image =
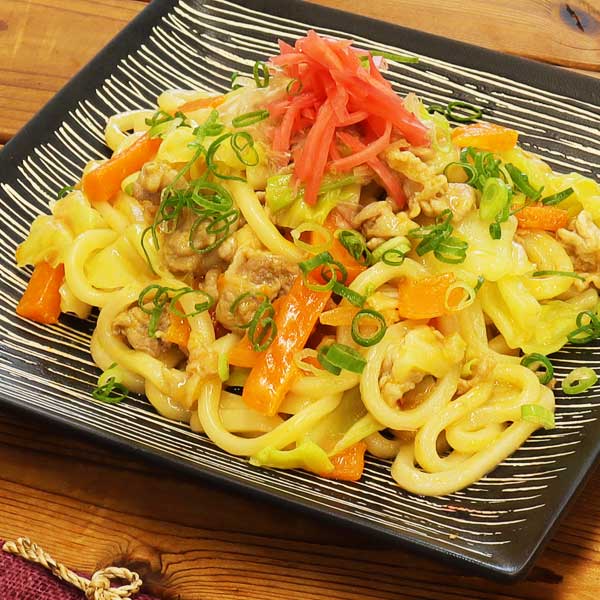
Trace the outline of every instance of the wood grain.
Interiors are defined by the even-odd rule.
[[[525,598],[535,599],[592,600],[600,587],[600,574],[595,567],[600,559],[600,475],[595,476],[526,581],[513,585],[488,582],[405,551],[391,544],[270,504],[204,484],[89,443],[75,435],[4,410],[0,415],[0,537],[14,537],[27,534],[72,568],[89,572],[112,563],[123,564],[141,571],[150,592],[168,598],[199,600],[242,598],[299,600],[308,598],[367,599],[420,598],[427,600]]]
[[[396,546],[295,512],[198,481],[83,440],[78,436],[23,414],[0,410],[0,538],[28,535],[74,569],[90,572],[107,564],[125,564],[141,572],[149,591],[166,599],[203,600],[239,598],[336,599],[510,600],[596,600],[600,587],[600,473],[593,477],[526,581],[511,585],[492,583],[406,551]],[[113,36],[145,6],[141,0],[0,0],[0,145],[6,141]],[[597,7],[579,0],[567,4],[548,0],[428,0],[318,0],[321,3],[513,53],[587,70],[600,70],[600,43]]]

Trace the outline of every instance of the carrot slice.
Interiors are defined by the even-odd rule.
[[[214,108],[220,105],[225,101],[226,97],[225,95],[216,95],[218,96],[213,96],[201,98],[187,102],[180,106],[177,111],[185,113],[190,112],[204,108]]]
[[[59,290],[64,280],[64,264],[53,268],[48,262],[40,262],[35,268],[27,287],[16,308],[17,314],[25,318],[44,324],[53,324],[58,322],[61,298]]]
[[[187,319],[179,317],[173,314],[169,314],[170,321],[169,326],[163,336],[163,339],[168,342],[175,344],[182,348],[187,348],[190,334],[190,327]]]
[[[496,124],[485,122],[480,122],[455,128],[452,132],[452,139],[455,145],[459,147],[467,147],[472,146],[484,150],[495,152],[506,151],[514,148],[518,140],[519,135],[517,131]]]
[[[568,211],[552,206],[545,206],[540,204],[528,206],[515,213],[518,221],[518,227],[522,229],[536,229],[548,231],[556,231],[567,226],[569,218]]]
[[[255,352],[247,335],[245,335],[238,343],[233,346],[228,355],[228,360],[230,365],[246,368],[251,368],[255,367],[264,353],[265,352]]]
[[[95,203],[111,200],[119,190],[123,179],[141,169],[145,163],[154,158],[162,141],[160,138],[151,138],[146,134],[141,137],[128,147],[91,171],[85,174],[82,180],[83,191],[90,202]]]
[[[446,296],[448,289],[455,281],[455,276],[452,272],[420,279],[404,278],[398,286],[398,311],[400,316],[409,319],[429,319],[447,314],[449,311],[446,305]],[[455,289],[458,299],[451,296],[447,301],[450,305],[459,303],[462,289]]]
[[[332,293],[314,291],[305,286],[300,277],[298,277],[287,295],[282,298],[275,319],[277,335],[251,371],[244,387],[243,398],[248,406],[266,415],[276,414],[280,404],[289,390],[298,371],[293,359],[296,352],[302,350]]]
[[[333,471],[319,474],[324,478],[348,481],[359,481],[364,471],[364,456],[367,447],[365,443],[361,441],[349,447],[345,450],[331,457],[330,460],[334,467]]]

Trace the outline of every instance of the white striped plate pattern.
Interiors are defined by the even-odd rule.
[[[49,108],[7,148],[1,157],[0,196],[3,224],[0,234],[0,399],[172,462],[188,470],[201,472],[398,538],[413,545],[449,556],[507,578],[522,573],[598,454],[598,417],[600,413],[600,388],[593,388],[585,397],[558,398],[557,428],[537,434],[495,471],[466,490],[444,498],[419,498],[393,486],[387,462],[370,459],[361,483],[329,482],[299,471],[281,472],[251,467],[246,460],[230,456],[187,427],[158,416],[144,399],[135,397],[119,405],[98,404],[89,397],[98,374],[88,352],[92,323],[66,317],[56,326],[43,326],[18,319],[13,310],[30,274],[14,267],[14,252],[35,216],[48,210],[47,205],[61,187],[75,182],[87,161],[106,156],[102,130],[108,116],[120,111],[151,107],[163,89],[175,87],[201,87],[214,92],[228,89],[232,72],[250,73],[253,63],[277,52],[277,37],[291,41],[312,27],[329,36],[348,37],[348,29],[369,31],[372,37],[351,36],[359,47],[420,56],[418,65],[392,64],[388,75],[399,94],[414,91],[428,103],[462,99],[484,107],[488,120],[511,125],[521,131],[523,146],[540,154],[558,171],[577,171],[596,178],[600,172],[600,110],[595,102],[542,89],[489,72],[427,56],[428,37],[422,36],[420,52],[383,42],[403,37],[382,34],[374,23],[296,2],[207,0],[156,1],[136,21],[151,31],[148,37],[130,27],[113,47],[93,62],[100,74],[103,60],[115,62],[108,75],[96,77],[92,87],[74,86],[60,93],[71,109]],[[559,378],[577,365],[599,366],[594,347],[562,350],[553,360]],[[14,148],[22,154],[16,162],[6,155]],[[44,124],[46,136],[31,137]],[[283,16],[287,4],[295,18]]]

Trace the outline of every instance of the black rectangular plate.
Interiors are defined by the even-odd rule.
[[[363,479],[357,484],[327,481],[300,471],[284,472],[251,467],[246,460],[230,456],[186,426],[163,419],[141,398],[118,405],[96,404],[89,396],[99,374],[89,355],[89,337],[94,324],[66,317],[56,326],[42,326],[19,319],[13,311],[30,273],[14,267],[14,249],[26,237],[31,220],[44,211],[59,189],[78,180],[85,162],[108,155],[101,136],[106,117],[119,111],[153,106],[157,95],[168,87],[203,87],[214,92],[228,89],[232,71],[250,72],[254,61],[275,54],[277,37],[291,41],[311,28],[327,35],[354,38],[358,47],[419,54],[419,64],[391,66],[388,76],[399,93],[415,92],[429,104],[459,99],[484,107],[486,119],[518,128],[523,147],[538,153],[557,171],[575,171],[597,179],[600,168],[600,82],[573,73],[388,24],[324,8],[296,0],[155,0],[7,144],[0,156],[0,204],[3,224],[0,239],[0,402],[17,406],[193,473],[200,474],[382,534],[492,576],[511,580],[525,573],[597,459],[600,449],[600,406],[598,386],[575,398],[557,397],[557,429],[536,434],[491,474],[462,492],[441,498],[421,498],[394,487],[387,462],[369,458]],[[565,348],[553,358],[559,376],[579,364],[598,365],[594,347]]]

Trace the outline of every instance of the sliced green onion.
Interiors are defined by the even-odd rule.
[[[406,253],[397,248],[392,248],[385,251],[381,257],[381,262],[387,265],[392,266],[398,266],[402,265],[405,259]]]
[[[482,109],[472,104],[462,101],[453,101],[448,104],[445,113],[447,118],[454,121],[463,123],[473,121],[479,119],[483,113]],[[464,109],[460,112],[466,112],[466,115],[456,113],[454,109]]]
[[[246,127],[257,123],[269,118],[270,114],[268,110],[260,110],[247,113],[234,118],[232,122],[233,127],[237,128]]]
[[[269,84],[270,79],[270,75],[268,67],[264,62],[260,61],[255,61],[253,68],[253,74],[257,89],[258,88],[266,88]]]
[[[169,306],[170,312],[181,318],[190,318],[208,310],[215,304],[215,299],[209,294],[200,289],[196,290],[189,288],[183,288],[179,290],[173,290],[177,292],[172,297]],[[202,294],[207,299],[203,302],[199,302],[194,305],[194,310],[189,313],[184,313],[178,309],[177,304],[181,297],[191,293]]]
[[[596,373],[593,369],[586,367],[581,367],[573,370],[563,379],[562,386],[563,392],[568,395],[575,395],[586,391],[598,381],[598,377]]]
[[[233,72],[231,75],[231,89],[234,90],[241,88],[243,86],[239,84],[235,84],[236,79],[241,76],[239,72]]]
[[[565,277],[569,277],[577,279],[585,282],[585,278],[581,276],[574,272],[553,270],[540,270],[542,271],[537,271],[533,273],[533,277],[559,276]]]
[[[262,303],[269,301],[267,296],[261,293],[245,292],[238,296],[231,304],[229,308],[229,313],[234,316],[240,307],[241,308],[244,304],[250,304],[256,306],[255,312]],[[236,324],[236,327],[240,329],[246,329],[250,326],[252,319],[242,324]]]
[[[298,264],[302,272],[303,280],[304,284],[310,289],[316,291],[326,291],[333,290],[336,283],[342,283],[346,281],[347,277],[347,271],[343,265],[339,262],[334,260],[329,252],[323,252],[305,261]],[[327,282],[324,284],[320,284],[314,281],[309,280],[309,275],[318,267],[322,267],[321,272],[322,277]],[[339,278],[335,275],[339,273]]]
[[[298,79],[295,78],[290,80],[286,87],[286,93],[289,95],[296,95],[300,94],[303,88],[303,83]]]
[[[56,197],[58,201],[59,200],[63,198],[75,190],[75,186],[65,186],[59,190]]]
[[[414,56],[401,55],[384,51],[372,50],[370,52],[371,56],[380,56],[388,60],[399,63],[419,63],[419,57]]]
[[[495,177],[490,177],[485,182],[481,197],[479,209],[479,214],[482,220],[486,221],[490,221],[496,218],[499,213],[506,207],[510,199],[510,189],[502,179]]]
[[[257,166],[260,160],[258,153],[254,145],[254,138],[247,132],[237,132],[231,136],[230,144],[238,159],[246,166]],[[245,156],[250,153],[251,158]]]
[[[369,347],[381,341],[386,333],[387,327],[384,317],[377,311],[370,309],[362,309],[353,317],[351,328],[351,334],[354,341],[359,345],[365,347]],[[361,322],[366,322],[374,322],[377,326],[375,333],[367,337],[363,336],[360,330]]]
[[[399,258],[399,254],[403,257],[411,248],[410,244],[405,236],[398,236],[385,241],[379,245],[371,254],[371,265],[381,260],[383,261],[383,257],[388,250],[394,250],[399,252],[389,255],[387,264],[394,263],[393,267],[402,263]]]
[[[324,355],[325,359],[330,365],[356,373],[362,373],[367,363],[360,353],[353,348],[344,344],[334,343],[329,347]]]
[[[320,369],[313,364],[304,361],[307,358],[312,358],[318,360],[318,354],[316,350],[309,348],[304,348],[303,350],[299,351],[294,354],[293,360],[296,366],[303,371],[318,375],[322,373],[322,369]],[[340,374],[338,372],[334,374]]]
[[[226,353],[222,353],[218,355],[218,362],[217,371],[220,379],[223,383],[229,379],[230,373],[228,357]]]
[[[522,358],[520,364],[534,371],[540,381],[541,384],[545,385],[551,382],[554,375],[554,371],[553,366],[549,359],[545,355],[538,353],[530,353]],[[541,367],[543,367],[542,371],[537,370]]]
[[[434,256],[440,261],[449,264],[458,264],[464,262],[466,258],[466,252],[468,248],[468,243],[453,236],[441,241],[434,249]]]
[[[120,381],[122,375],[119,368],[115,362],[110,367],[99,376],[97,386],[92,392],[92,397],[96,400],[110,404],[116,404],[121,402],[128,395],[129,391]]]
[[[460,183],[465,183],[471,185],[477,180],[478,174],[473,165],[465,161],[457,161],[447,164],[443,173],[447,178],[449,182]],[[452,168],[461,168],[466,176],[466,180],[456,180],[456,178],[452,176],[451,171]]]
[[[497,240],[501,239],[501,226],[499,222],[494,222],[490,224],[489,229],[490,236],[493,240]]]
[[[327,251],[331,248],[333,241],[333,235],[330,230],[316,222],[305,222],[289,232],[296,246],[312,254],[320,254]],[[323,240],[323,242],[319,244],[310,244],[301,240],[301,235],[306,232],[313,232],[318,234]]]
[[[356,261],[363,265],[368,265],[371,258],[371,253],[367,247],[365,238],[357,231],[349,229],[336,230],[336,237],[341,244]]]
[[[450,285],[447,289],[445,294],[444,303],[446,310],[453,312],[457,312],[462,310],[473,304],[476,296],[476,292],[474,288],[465,282],[457,281]],[[454,305],[450,304],[450,298],[454,290],[461,289],[467,294],[462,297],[459,303]]]
[[[569,333],[567,336],[568,341],[573,344],[581,345],[592,341],[600,336],[600,321],[597,315],[591,311],[583,311],[577,315],[576,320],[577,328]],[[590,320],[583,322],[586,317]]]
[[[318,361],[322,366],[326,370],[331,373],[338,376],[341,372],[341,368],[337,366],[328,360],[327,355],[332,345],[326,345],[319,348],[317,356]]]
[[[519,170],[515,165],[509,163],[505,165],[505,167],[509,174],[514,184],[526,197],[536,201],[540,198],[543,188],[535,189],[531,184],[527,175]]]
[[[541,202],[545,205],[555,205],[570,197],[574,192],[573,188],[569,187],[564,190],[549,196],[542,198]]]
[[[336,281],[335,280],[332,288],[332,292],[344,298],[357,307],[361,307],[365,304],[366,300],[366,296],[363,295]]]
[[[259,305],[248,327],[248,338],[253,348],[257,352],[261,352],[267,349],[274,339],[277,334],[277,327],[274,319],[275,315],[275,309],[268,299]]]
[[[540,405],[532,404],[521,405],[521,418],[526,421],[543,426],[546,429],[553,429],[555,426],[555,420],[553,412]]]
[[[447,106],[439,104],[433,103],[427,107],[427,110],[430,114],[435,113],[445,114]]]

